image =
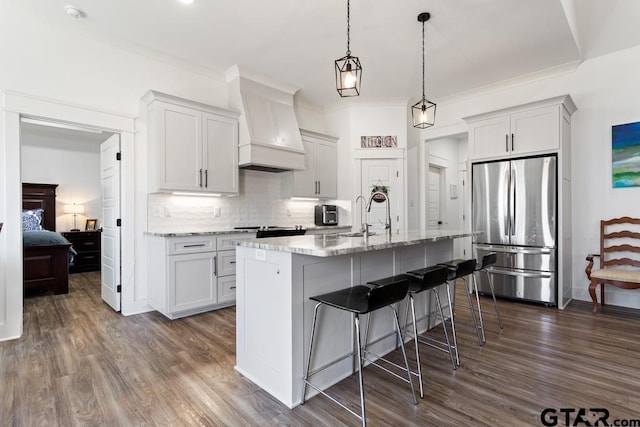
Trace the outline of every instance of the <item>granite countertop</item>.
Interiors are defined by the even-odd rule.
[[[344,233],[280,237],[260,239],[245,239],[232,242],[238,246],[322,257],[327,257],[398,247],[478,235],[478,232],[466,232],[459,230],[427,230],[425,231],[401,231],[390,235],[380,232],[365,239],[360,236],[348,237],[356,233]]]
[[[148,231],[143,232],[145,235],[159,237],[175,237],[196,236],[237,234],[242,233],[251,234],[255,234],[256,230],[239,229],[235,229],[230,229],[209,230],[199,231],[158,231],[154,232]],[[351,225],[339,226],[314,226],[304,227],[307,231],[318,230],[334,231],[339,232],[351,229]],[[292,228],[295,226],[289,226]]]

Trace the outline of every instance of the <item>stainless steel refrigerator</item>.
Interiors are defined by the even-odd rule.
[[[498,262],[491,268],[496,296],[539,302],[549,305],[557,305],[557,222],[557,156],[552,155],[479,163],[474,163],[472,167],[472,196],[473,230],[483,232],[472,240],[478,259],[490,252],[497,252]],[[490,292],[486,274],[480,274],[478,284],[482,292]]]

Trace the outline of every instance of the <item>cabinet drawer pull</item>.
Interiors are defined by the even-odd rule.
[[[230,264],[236,264],[236,261],[230,261]]]
[[[215,255],[213,260],[214,264],[214,276],[218,277],[217,276],[217,255]]]
[[[208,186],[208,169],[206,169],[205,172],[205,185],[204,185],[206,189]]]
[[[200,244],[195,244],[185,245],[182,247],[186,248],[199,247],[203,247],[206,245],[202,243]]]
[[[509,138],[508,134],[505,134],[505,151],[508,152],[509,150]]]
[[[511,151],[514,151],[514,133],[512,133],[511,136]]]
[[[231,290],[236,289],[236,286],[233,286],[229,288]]]
[[[199,169],[199,187],[202,187],[202,169]]]

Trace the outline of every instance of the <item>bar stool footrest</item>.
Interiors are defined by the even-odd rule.
[[[362,416],[357,413],[339,401],[323,390],[316,386],[314,384],[307,380],[303,381],[310,387],[340,406],[347,411],[353,415],[361,421],[362,421]]]

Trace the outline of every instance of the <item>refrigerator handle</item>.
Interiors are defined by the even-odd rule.
[[[510,168],[506,168],[504,172],[505,177],[504,182],[506,187],[504,194],[508,195],[504,200],[505,205],[503,222],[504,224],[505,236],[509,236],[511,234],[510,225],[510,208],[511,202],[510,173]]]
[[[511,193],[512,200],[510,212],[511,214],[511,218],[510,222],[511,226],[511,236],[516,234],[515,228],[516,230],[516,208],[517,204],[516,202],[517,198],[516,187],[516,171],[513,169],[511,169],[510,185],[512,190]]]

